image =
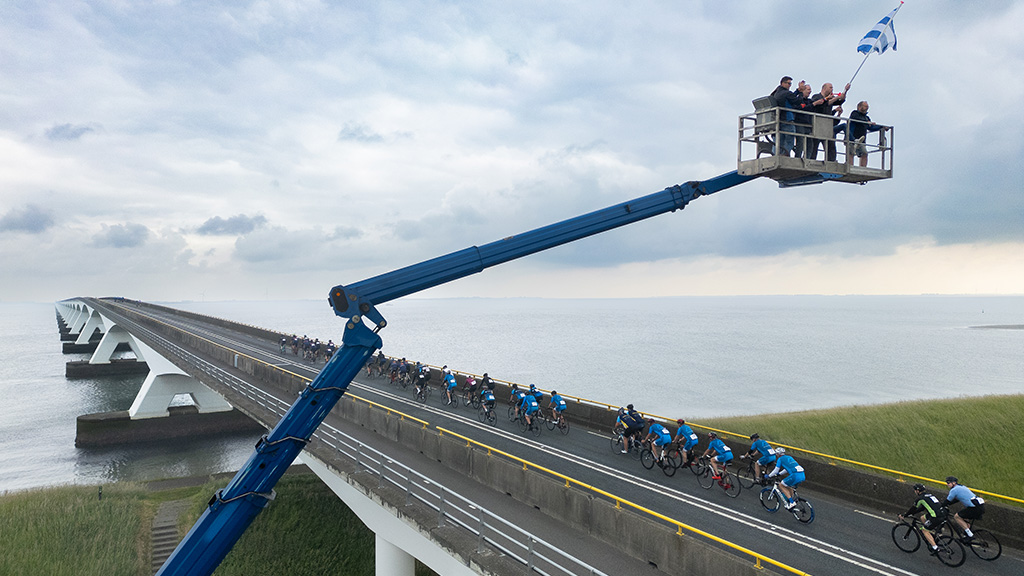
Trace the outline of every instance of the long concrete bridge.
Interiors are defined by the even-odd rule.
[[[834,465],[834,460],[798,456],[810,479],[800,493],[814,504],[816,520],[805,526],[784,512],[772,515],[763,510],[753,489],[732,500],[716,487],[705,491],[685,469],[670,477],[609,451],[609,430],[614,419],[614,407],[591,401],[573,400],[569,411],[573,428],[567,436],[545,430],[539,437],[524,436],[503,415],[508,386],[499,382],[499,419],[495,427],[478,421],[476,410],[441,406],[436,393],[425,404],[414,400],[412,390],[358,378],[303,452],[302,459],[377,535],[377,574],[411,576],[415,557],[441,574],[702,574],[931,575],[947,569],[925,553],[905,554],[894,547],[889,534],[896,514],[906,508],[911,495],[905,478]],[[58,313],[68,332],[82,345],[102,334],[90,363],[110,363],[113,349],[126,346],[151,370],[126,418],[136,422],[182,418],[167,409],[173,399],[188,395],[200,416],[237,409],[262,426],[270,429],[320,368],[278,348],[283,333],[136,301],[84,298],[58,302]],[[991,505],[984,524],[1004,542],[1003,557],[986,563],[967,552],[966,573],[984,575],[1024,574],[1024,559],[1008,545],[1021,546],[1024,516],[1019,507]],[[738,450],[744,445],[735,437],[730,444]]]

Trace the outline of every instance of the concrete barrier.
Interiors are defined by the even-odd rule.
[[[139,442],[191,437],[202,435],[218,435],[232,433],[252,433],[255,438],[266,431],[263,427],[239,411],[199,414],[193,406],[169,408],[170,417],[132,420],[127,411],[123,411],[82,415],[77,418],[75,446],[79,448],[131,444]]]

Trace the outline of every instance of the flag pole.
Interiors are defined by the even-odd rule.
[[[854,80],[859,73],[871,53],[874,52],[878,44],[882,37],[881,33],[876,39],[871,49],[868,50],[864,58],[849,82],[851,86]],[[892,23],[897,13],[902,7],[904,3],[903,0],[901,0],[900,4],[893,13],[883,32],[892,28]]]

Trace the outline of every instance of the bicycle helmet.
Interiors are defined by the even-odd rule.
[[[518,385],[514,383],[513,383],[511,387],[511,389],[516,390],[518,389]]]
[[[556,395],[557,393],[557,391],[556,390],[552,390],[551,393],[551,395]]]
[[[759,438],[759,434],[757,433],[753,433],[749,438],[752,440],[760,439]]]
[[[914,484],[913,489],[916,492],[921,493],[919,492],[924,492],[926,489],[924,485],[920,483],[916,483],[918,484]]]
[[[949,476],[945,479],[947,483],[954,483],[954,484],[958,483],[958,478],[954,476]]]
[[[709,439],[712,439],[717,438],[717,434],[714,432],[709,432],[708,435]]]
[[[783,455],[786,453],[785,449],[780,447],[775,449],[776,456]]]
[[[655,422],[653,418],[648,418],[647,421],[648,424],[654,424]]]
[[[626,408],[631,411],[634,409],[634,405],[632,404],[628,404]]]
[[[680,418],[681,419],[677,419],[676,422],[679,425],[684,425],[685,423],[684,419]]]

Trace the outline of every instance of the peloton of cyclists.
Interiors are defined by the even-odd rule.
[[[758,432],[750,436],[752,443],[747,454],[741,455],[741,459],[753,458],[755,454],[759,454],[754,463],[755,478],[761,485],[765,485],[761,475],[768,466],[776,461],[776,450],[769,445],[766,441],[760,438]]]
[[[795,505],[794,496],[794,488],[806,479],[803,467],[799,465],[795,459],[785,453],[785,449],[780,447],[775,449],[777,459],[775,468],[767,476],[768,480],[780,474],[780,470],[786,476],[780,484],[780,488],[787,498],[786,510],[790,509]]]

